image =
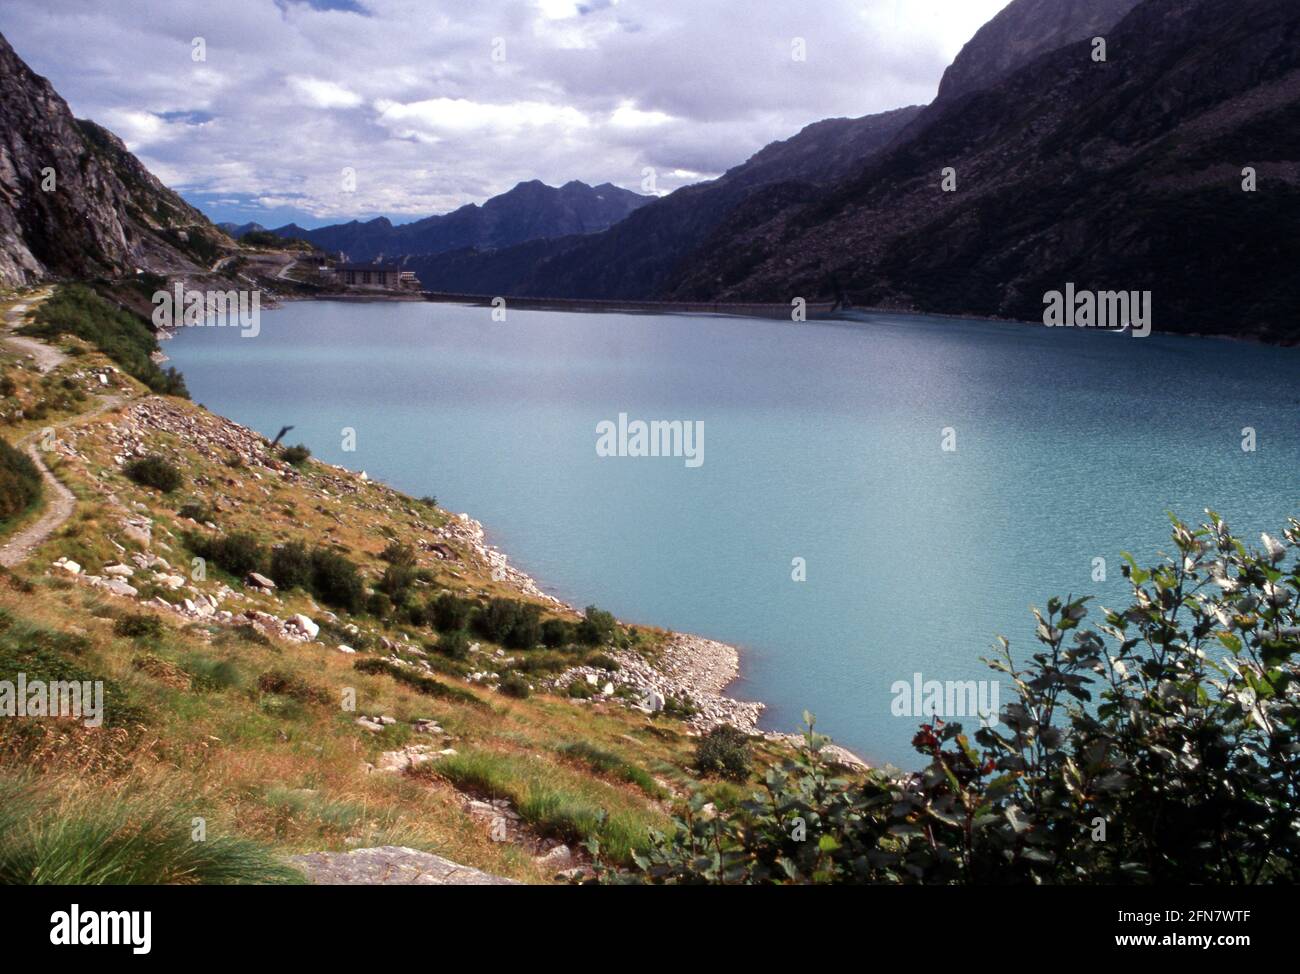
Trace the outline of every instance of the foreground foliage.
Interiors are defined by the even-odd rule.
[[[969,735],[958,723],[923,724],[912,743],[929,763],[913,775],[873,772],[863,781],[839,779],[810,723],[798,757],[768,772],[761,788],[737,808],[706,817],[704,797],[695,797],[671,834],[658,834],[634,871],[603,870],[605,882],[700,883],[1241,883],[1294,882],[1300,857],[1300,765],[1297,601],[1300,597],[1300,563],[1284,564],[1300,543],[1300,521],[1292,519],[1281,541],[1264,534],[1262,551],[1248,550],[1214,513],[1196,531],[1174,520],[1176,554],[1145,570],[1126,554],[1131,603],[1084,627],[1089,599],[1053,600],[1037,615],[1039,648],[1021,668],[1002,639],[1000,658],[986,661],[1011,683],[1015,697],[996,722]]]
[[[27,454],[11,445],[8,441],[0,440],[0,525],[27,511],[41,496],[41,474]]]
[[[78,885],[290,883],[303,881],[299,873],[279,860],[268,847],[246,839],[197,833],[192,809],[159,801],[157,796],[81,794],[75,802],[60,798],[32,776],[0,774],[0,885]]]

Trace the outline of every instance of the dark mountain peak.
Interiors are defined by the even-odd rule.
[[[1113,27],[1138,4],[1141,0],[1014,0],[977,32],[962,49],[941,80],[936,104],[989,87],[1012,72],[1044,53],[1099,34]]]
[[[485,201],[482,205],[467,204],[449,213],[429,217],[396,227],[383,217],[364,222],[355,220],[310,231],[295,230],[293,234],[328,251],[344,250],[355,260],[369,260],[381,255],[431,255],[463,250],[490,251],[530,241],[597,232],[611,226],[652,199],[607,184],[599,191],[576,179],[556,188],[535,179],[519,182],[508,191]],[[274,232],[287,236],[283,229]]]

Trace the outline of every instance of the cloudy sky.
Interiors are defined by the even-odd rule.
[[[943,70],[967,39],[1009,0],[93,0],[3,0],[0,30],[33,69],[49,78],[79,117],[89,117],[118,133],[155,173],[215,219],[312,226],[381,214],[402,222],[486,199],[524,180],[609,182],[639,191],[650,167],[659,193],[718,174],[767,144],[824,117],[861,115],[931,100]]]

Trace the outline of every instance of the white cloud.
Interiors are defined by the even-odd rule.
[[[352,108],[361,104],[363,100],[361,96],[334,82],[316,78],[294,76],[288,79],[289,85],[300,97],[305,104],[322,109],[345,108]]]
[[[487,198],[523,180],[609,182],[639,191],[643,168],[656,167],[661,191],[716,174],[821,117],[862,115],[932,99],[943,70],[962,43],[1007,0],[822,0],[798,5],[776,0],[498,0],[432,5],[423,0],[363,0],[364,14],[299,2],[176,0],[7,0],[0,7],[0,29],[34,70],[48,77],[80,117],[91,117],[117,132],[168,182],[221,217],[266,221],[258,206],[304,222],[386,214],[411,219]],[[358,171],[357,192],[341,193],[338,173],[346,165]],[[191,60],[191,38],[205,38],[207,61]],[[807,61],[790,58],[795,36],[806,40]],[[491,58],[496,38],[505,40],[505,61]],[[229,199],[259,201],[234,214]]]

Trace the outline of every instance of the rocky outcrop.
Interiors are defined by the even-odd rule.
[[[77,120],[47,80],[33,73],[0,35],[0,213],[0,285],[24,285],[55,277],[83,277],[132,275],[137,270],[188,274],[202,271],[203,257],[213,246],[232,243],[200,213],[159,182],[113,134],[92,122]]]
[[[1138,4],[1141,0],[1015,0],[984,25],[966,45],[943,75],[936,100],[937,105],[987,88],[1040,55],[1080,40],[1100,35],[1116,24]]]
[[[763,703],[736,700],[722,693],[739,675],[739,654],[733,646],[693,635],[673,634],[664,643],[653,662],[631,652],[610,652],[619,669],[610,671],[588,666],[571,667],[545,684],[548,688],[561,693],[575,680],[585,680],[596,691],[591,699],[621,699],[648,712],[662,711],[669,700],[689,706],[688,724],[697,730],[706,731],[720,724],[727,724],[748,731],[754,731],[763,708]],[[631,691],[615,698],[620,689]]]
[[[387,846],[346,852],[319,852],[291,857],[290,862],[304,873],[311,883],[318,885],[519,885],[514,881],[461,865],[436,855],[404,847]]]

